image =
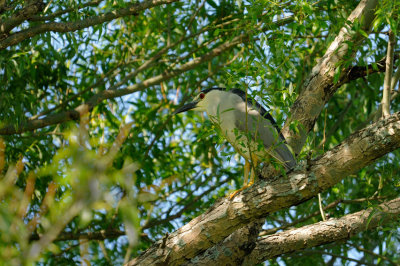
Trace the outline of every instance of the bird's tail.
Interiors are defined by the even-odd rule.
[[[280,145],[274,150],[277,155],[278,159],[283,163],[287,171],[295,167],[296,163],[296,160],[293,154],[290,150],[288,146],[284,143],[280,143]]]

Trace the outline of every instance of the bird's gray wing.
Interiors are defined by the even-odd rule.
[[[244,108],[237,108],[235,111],[235,125],[237,129],[257,143],[262,144],[264,150],[273,157],[283,163],[286,169],[291,169],[296,165],[296,161],[292,153],[286,145],[285,140],[275,122],[269,114],[264,112],[264,116],[260,115],[260,111],[255,110],[249,107],[247,113]]]

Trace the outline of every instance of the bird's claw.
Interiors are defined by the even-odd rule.
[[[253,185],[254,183],[255,182],[251,181],[247,184],[246,184],[241,188],[235,191],[229,195],[229,200],[232,200],[236,195],[237,194],[240,192]]]

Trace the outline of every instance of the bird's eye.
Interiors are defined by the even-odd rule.
[[[199,97],[200,99],[204,99],[205,95],[206,94],[202,92],[202,93],[199,94]]]

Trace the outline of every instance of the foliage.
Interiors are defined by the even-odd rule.
[[[2,134],[0,150],[0,261],[13,264],[68,265],[88,260],[95,265],[120,264],[136,256],[167,233],[175,230],[203,212],[218,199],[242,185],[243,162],[203,115],[195,113],[174,116],[173,111],[204,87],[219,86],[244,89],[268,109],[280,125],[290,116],[290,108],[300,93],[304,81],[357,4],[353,1],[236,1],[230,0],[180,1],[156,6],[127,15],[120,11],[136,4],[129,1],[59,1],[50,1],[36,14],[14,27],[9,34],[29,32],[45,23],[69,23],[84,22],[80,29],[64,32],[52,30],[36,34],[0,50],[0,128],[17,129],[36,119],[42,119],[46,125],[16,134]],[[381,99],[384,73],[376,72],[343,85],[329,102],[317,121],[299,158],[316,157],[339,143],[356,130],[368,124]],[[396,197],[400,193],[399,151],[395,151],[322,194],[324,205],[340,199],[345,200],[328,211],[329,216],[338,217],[375,205],[384,200]],[[361,233],[345,244],[331,245],[310,249],[306,256],[294,254],[271,260],[270,264],[320,264],[337,261],[344,264],[346,256],[367,263],[384,263],[399,260],[398,224],[383,230]],[[388,27],[397,32],[400,3],[386,0],[380,4],[372,33],[360,32],[369,36],[358,49],[357,59],[341,64],[365,67],[382,59],[386,54]],[[318,200],[311,200],[292,208],[274,213],[266,219],[265,228],[282,227],[318,211]],[[6,8],[1,10],[1,24],[27,7],[25,1],[6,1]],[[117,18],[92,25],[87,24],[92,17],[117,13]],[[320,215],[295,224],[299,226],[320,221]],[[399,97],[392,101],[392,111],[399,111]],[[1,48],[7,38],[3,35],[0,39]],[[375,255],[362,250],[374,251]]]

